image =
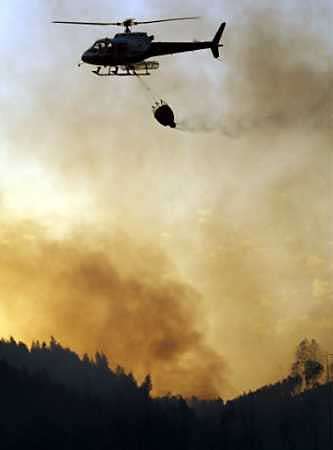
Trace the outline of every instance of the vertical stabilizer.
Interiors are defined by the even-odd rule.
[[[221,40],[226,24],[224,21],[220,26],[218,30],[211,43],[211,50],[215,58],[219,58],[220,54],[219,52],[219,48],[224,46],[221,43],[220,45]]]

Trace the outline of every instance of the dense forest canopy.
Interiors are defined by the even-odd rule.
[[[86,354],[81,357],[52,338],[49,343],[34,342],[30,348],[24,344],[11,339],[0,341],[0,431],[3,449],[17,449],[27,445],[36,448],[66,448],[163,449],[260,449],[278,450],[285,449],[329,449],[332,444],[332,411],[333,391],[331,382],[323,384],[325,355],[316,341],[304,339],[297,348],[289,376],[276,383],[226,402],[219,398],[207,400],[194,397],[186,399],[179,395],[169,395],[155,398],[151,396],[153,381],[148,373],[141,384],[121,367],[110,368],[107,357],[98,351],[93,359]]]

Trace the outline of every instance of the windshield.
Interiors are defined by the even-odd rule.
[[[102,39],[104,40],[100,40],[95,43],[92,48],[95,50],[101,50],[103,49],[112,47],[112,43],[111,39]]]

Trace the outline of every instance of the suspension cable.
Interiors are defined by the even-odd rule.
[[[151,100],[155,103],[159,102],[158,101],[158,98],[154,93],[152,89],[148,86],[140,76],[136,72],[136,77],[145,91],[148,95],[150,99]]]

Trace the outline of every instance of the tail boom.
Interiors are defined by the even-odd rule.
[[[152,57],[188,52],[196,51],[205,49],[209,49],[212,51],[214,58],[219,58],[219,48],[223,46],[220,42],[226,25],[225,21],[220,26],[217,32],[212,41],[176,42],[152,42],[150,47],[147,53],[144,58],[145,59]]]

